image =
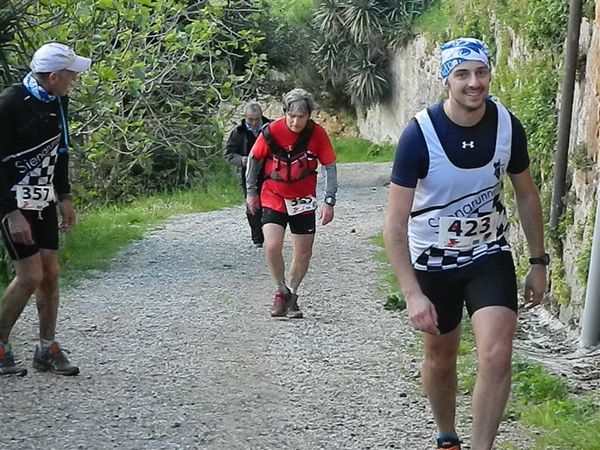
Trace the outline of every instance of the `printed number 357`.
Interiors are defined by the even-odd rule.
[[[24,200],[43,200],[45,201],[49,199],[50,191],[49,189],[36,186],[26,186],[22,188],[22,195]]]

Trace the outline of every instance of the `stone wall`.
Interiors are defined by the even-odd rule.
[[[419,36],[395,54],[392,60],[392,79],[391,94],[384,104],[380,104],[365,111],[357,111],[359,130],[362,136],[376,143],[389,142],[395,144],[406,124],[414,114],[428,105],[441,99],[443,95],[443,89],[438,76],[438,63],[426,38]]]
[[[587,58],[587,71],[586,76],[589,81],[589,91],[586,98],[589,103],[589,112],[585,134],[585,138],[588,145],[589,152],[597,161],[600,148],[599,144],[600,136],[600,39],[600,1],[596,2],[596,16],[595,21],[592,27],[592,35],[590,47]]]
[[[592,240],[595,215],[597,178],[600,126],[600,57],[598,53],[600,48],[600,2],[596,4],[596,17],[594,23],[584,20],[580,32],[580,55],[587,55],[585,69],[579,74],[574,94],[573,117],[569,150],[569,170],[566,181],[571,185],[565,202],[573,207],[574,223],[567,231],[564,243],[563,259],[570,292],[570,304],[560,306],[559,316],[562,322],[579,326],[580,320],[585,298],[586,286],[578,272],[586,267],[581,261],[587,262],[587,258],[582,258],[582,251],[588,247]],[[587,158],[588,164],[581,164],[582,158]]]

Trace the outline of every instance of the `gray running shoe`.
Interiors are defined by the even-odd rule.
[[[303,313],[299,308],[297,303],[298,295],[296,294],[289,293],[287,297],[287,317],[291,319],[303,318]]]
[[[8,343],[6,344],[0,343],[0,375],[10,375],[25,376],[27,373],[27,369],[22,367],[17,366],[12,351],[11,345]]]
[[[79,368],[70,363],[66,355],[66,350],[60,348],[59,344],[54,340],[49,347],[43,347],[38,343],[36,346],[33,361],[33,368],[40,372],[50,371],[56,374],[68,376],[74,376],[79,374]]]

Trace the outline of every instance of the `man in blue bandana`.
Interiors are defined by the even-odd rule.
[[[0,95],[0,229],[6,249],[12,260],[16,275],[5,292],[0,313],[0,375],[26,375],[27,370],[16,363],[9,341],[10,334],[31,295],[35,293],[39,320],[39,342],[36,346],[32,365],[38,371],[49,371],[62,375],[77,375],[80,369],[70,363],[64,351],[56,341],[55,336],[59,299],[59,264],[58,260],[59,230],[57,206],[62,216],[61,230],[69,233],[75,225],[75,213],[71,199],[68,172],[69,134],[67,120],[67,93],[79,74],[90,67],[91,59],[76,55],[68,46],[56,42],[42,45],[34,54],[30,66],[31,70],[21,83],[8,87]]]
[[[526,137],[522,125],[506,108],[489,97],[491,74],[488,48],[481,40],[461,37],[442,45],[440,75],[449,98],[420,112],[407,126],[399,140],[392,174],[384,234],[387,252],[406,299],[408,314],[414,328],[423,332],[424,348],[422,380],[437,426],[437,449],[461,450],[460,440],[455,427],[455,410],[457,385],[456,362],[461,333],[460,326],[465,305],[470,317],[477,347],[478,371],[472,402],[471,450],[491,450],[510,391],[512,342],[517,318],[517,291],[515,270],[506,232],[508,221],[504,203],[503,180],[507,174],[515,193],[520,222],[528,243],[531,268],[525,280],[525,301],[537,304],[542,300],[546,285],[546,269],[549,259],[544,249],[543,222],[539,194],[530,174]]]

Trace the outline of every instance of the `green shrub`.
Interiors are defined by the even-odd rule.
[[[402,294],[398,291],[391,293],[387,295],[385,304],[384,305],[384,309],[391,311],[402,311],[406,309],[406,302]]]
[[[538,404],[550,400],[563,400],[567,394],[567,386],[565,382],[547,373],[541,366],[517,357],[513,365],[514,369],[513,380],[513,390],[519,397],[524,399],[528,403]]]
[[[363,138],[347,137],[332,137],[332,143],[337,155],[337,161],[341,163],[358,162],[383,162],[393,160],[395,149],[391,144],[375,144]]]

